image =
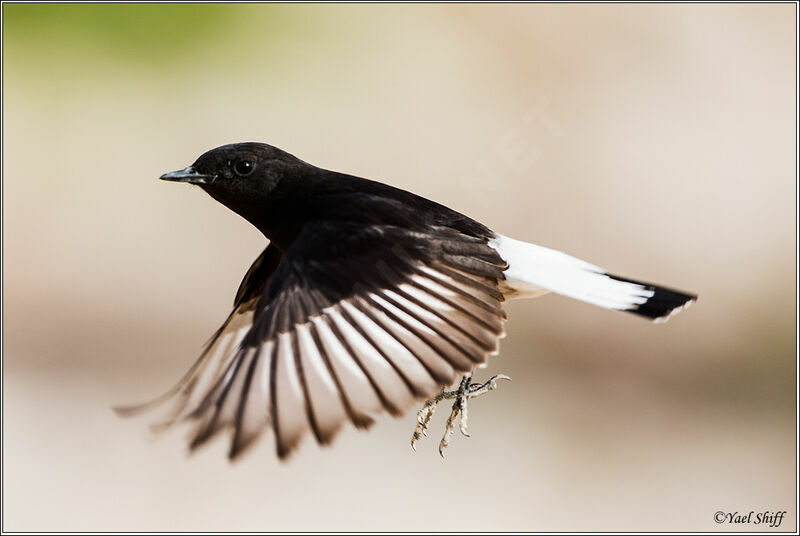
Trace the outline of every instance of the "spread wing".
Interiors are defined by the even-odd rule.
[[[173,409],[165,425],[187,418],[198,421],[191,447],[196,447],[226,427],[234,428],[230,457],[235,457],[267,428],[274,429],[278,455],[284,459],[310,431],[322,445],[329,443],[347,420],[364,429],[372,423],[372,416],[384,410],[398,416],[417,399],[429,398],[454,381],[458,373],[467,373],[496,351],[504,326],[503,296],[497,286],[507,265],[485,239],[466,235],[447,227],[434,227],[421,232],[390,225],[368,225],[312,220],[283,255],[270,245],[252,266],[238,291],[234,311],[211,341],[201,357],[173,390],[155,402],[174,397]]]

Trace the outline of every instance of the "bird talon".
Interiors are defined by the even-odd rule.
[[[450,438],[454,431],[456,421],[458,417],[458,427],[462,435],[466,437],[471,437],[468,431],[468,400],[486,393],[497,388],[497,380],[502,379],[510,380],[511,378],[503,374],[498,374],[484,383],[471,383],[472,374],[464,376],[455,390],[451,391],[442,390],[437,396],[427,401],[417,415],[417,423],[412,440],[412,446],[416,452],[416,441],[422,436],[427,437],[427,429],[434,411],[440,401],[454,399],[451,411],[446,422],[444,434],[439,444],[439,453],[444,458],[444,450],[448,447]]]
[[[467,420],[463,414],[462,417],[461,421],[459,425],[459,429],[462,435],[466,437],[471,437],[467,430]]]

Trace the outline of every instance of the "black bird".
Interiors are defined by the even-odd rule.
[[[456,398],[440,448],[442,452],[459,412],[461,432],[466,433],[466,400],[494,388],[499,375],[483,385],[471,383],[471,372],[498,349],[498,339],[504,335],[504,300],[554,292],[606,308],[633,313],[660,322],[694,302],[696,296],[612,275],[598,267],[555,250],[509,238],[442,205],[385,184],[315,167],[277,148],[261,143],[236,143],[208,151],[188,168],[163,174],[161,179],[198,185],[212,197],[249,221],[269,239],[269,244],[245,275],[234,298],[234,309],[185,376],[166,394],[145,405],[117,409],[125,416],[173,399],[173,407],[162,427],[188,418],[198,423],[190,447],[199,446],[224,427],[234,428],[229,457],[234,458],[266,428],[274,429],[278,456],[287,457],[309,429],[320,444],[328,444],[347,420],[366,429],[380,411],[398,416],[416,400],[430,399],[420,413],[412,444],[425,429],[435,404],[446,398]],[[443,391],[461,375],[462,379],[455,391]]]

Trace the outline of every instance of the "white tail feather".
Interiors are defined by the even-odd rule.
[[[499,234],[490,243],[510,266],[505,272],[506,277],[504,294],[510,298],[520,298],[535,297],[552,292],[610,309],[624,310],[635,309],[649,300],[654,294],[654,290],[643,285],[609,277],[604,269],[556,250],[509,238]]]

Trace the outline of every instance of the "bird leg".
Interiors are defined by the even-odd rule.
[[[416,443],[424,434],[427,438],[427,430],[429,423],[438,404],[444,400],[454,399],[451,411],[446,423],[445,431],[439,446],[439,452],[442,457],[444,450],[448,445],[450,437],[454,430],[456,419],[459,418],[458,425],[463,436],[469,437],[467,430],[468,413],[467,404],[469,399],[482,395],[497,388],[498,379],[512,380],[508,376],[501,374],[496,375],[484,383],[472,383],[472,373],[463,376],[457,388],[450,391],[444,389],[437,395],[426,402],[417,415],[417,421],[411,442],[412,449],[416,450]]]

